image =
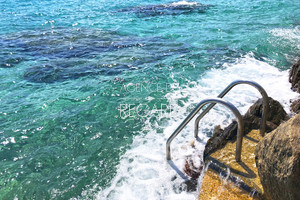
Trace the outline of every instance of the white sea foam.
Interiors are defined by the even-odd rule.
[[[198,3],[196,2],[190,2],[184,1],[180,1],[178,2],[171,3],[172,6],[183,6],[181,5],[185,6],[183,5],[190,6],[198,5]]]
[[[6,145],[9,143],[16,143],[15,138],[14,137],[10,137],[8,138],[4,141],[0,143],[5,146]]]
[[[177,174],[166,161],[165,146],[166,140],[199,101],[209,97],[215,97],[231,82],[238,79],[250,80],[255,81],[262,85],[266,90],[268,95],[279,101],[283,105],[287,112],[289,112],[290,99],[297,97],[297,94],[291,91],[287,71],[280,71],[266,63],[255,59],[250,54],[233,64],[226,64],[224,69],[215,69],[211,70],[204,75],[194,87],[190,87],[172,92],[166,95],[170,102],[175,104],[174,112],[168,122],[168,127],[164,127],[164,133],[158,133],[149,121],[145,124],[145,128],[153,127],[147,134],[142,134],[135,137],[130,149],[122,156],[116,175],[108,188],[104,189],[97,195],[97,199],[121,199],[125,200],[148,199],[197,199],[198,192],[180,192],[178,187],[183,180],[179,176],[176,180],[171,179]],[[184,162],[185,156],[200,154],[203,150],[205,142],[208,138],[205,133],[213,129],[214,126],[220,124],[224,126],[230,123],[233,116],[228,110],[221,106],[217,106],[216,109],[212,110],[200,123],[199,135],[203,142],[196,142],[196,148],[192,148],[189,144],[193,139],[193,123],[190,123],[173,142],[171,147],[172,159],[177,167],[182,170]],[[230,101],[244,114],[250,105],[260,98],[260,94],[256,89],[246,85],[238,85],[224,98]],[[186,102],[182,101],[180,107],[178,103],[182,98],[188,98]],[[200,159],[194,155],[194,159]]]
[[[300,48],[300,27],[298,26],[297,26],[293,28],[276,28],[270,31],[271,34],[275,36],[280,38],[281,40],[283,39],[288,41],[291,45],[295,45],[299,50]]]

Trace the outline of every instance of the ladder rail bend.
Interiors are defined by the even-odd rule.
[[[238,120],[238,131],[237,135],[236,152],[236,156],[235,154],[236,161],[240,161],[241,159],[242,140],[243,138],[244,125],[242,116],[236,107],[231,103],[220,98],[213,98],[209,99],[206,99],[201,101],[196,107],[184,120],[179,126],[168,139],[166,143],[166,154],[167,160],[171,160],[171,154],[170,147],[171,143],[173,140],[182,130],[191,120],[205,105],[211,103],[216,104],[218,103],[223,105],[231,110],[234,114]]]
[[[237,85],[241,84],[245,84],[250,85],[256,88],[261,94],[263,98],[263,110],[261,122],[260,133],[263,137],[264,136],[266,128],[266,122],[267,118],[268,108],[269,101],[268,96],[266,92],[262,86],[257,83],[253,81],[240,80],[236,80],[228,85],[217,97],[219,98],[223,98],[231,89]],[[217,103],[212,103],[196,118],[195,122],[194,131],[194,137],[197,138],[198,136],[199,122],[216,104]]]

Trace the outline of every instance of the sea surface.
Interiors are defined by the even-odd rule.
[[[0,199],[110,199],[114,200],[159,199],[196,199],[198,191],[188,193],[182,184],[182,180],[166,161],[165,142],[180,123],[201,100],[218,95],[230,82],[239,79],[256,81],[266,89],[268,95],[279,101],[289,114],[290,100],[296,98],[297,94],[291,91],[288,81],[288,69],[300,56],[300,0],[205,0],[201,1],[135,0],[0,0]],[[235,117],[223,106],[216,106],[200,123],[199,140],[193,149],[190,144],[193,140],[193,120],[171,144],[172,158],[177,168],[182,169],[185,157],[192,156],[196,165],[201,162],[201,153],[215,125],[227,126]],[[244,114],[250,105],[260,98],[260,94],[249,86],[239,85],[224,98],[230,101]]]

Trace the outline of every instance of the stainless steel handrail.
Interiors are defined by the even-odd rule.
[[[172,141],[181,131],[190,121],[201,109],[204,106],[209,103],[217,104],[218,103],[223,105],[230,109],[234,114],[238,120],[238,131],[237,135],[236,152],[236,156],[235,154],[236,161],[240,161],[241,159],[241,152],[242,146],[243,132],[244,128],[242,115],[240,113],[236,107],[231,103],[220,98],[213,98],[211,99],[206,99],[201,101],[196,107],[185,119],[180,125],[173,133],[168,139],[166,145],[166,154],[167,160],[171,160],[171,156],[170,147]]]
[[[223,98],[231,89],[237,85],[242,84],[247,84],[252,86],[256,88],[261,94],[263,98],[263,112],[261,122],[260,134],[263,136],[264,136],[266,127],[266,122],[267,118],[268,108],[269,101],[268,96],[266,92],[263,88],[262,86],[261,86],[257,83],[252,81],[238,80],[237,80],[228,85],[218,96],[218,98]],[[194,135],[196,139],[198,136],[199,122],[215,105],[215,103],[212,103],[196,118],[195,122],[194,131]]]

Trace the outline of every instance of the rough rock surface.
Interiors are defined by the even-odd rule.
[[[266,135],[257,145],[255,151],[255,158],[259,176],[264,189],[265,198],[269,200],[299,200],[300,198],[300,125],[300,114],[298,114],[285,123],[281,124],[278,128],[271,133]]]
[[[289,77],[289,81],[292,85],[291,89],[296,92],[300,93],[300,60],[295,64],[293,65],[290,71]],[[291,105],[291,111],[295,113],[299,113],[300,111],[300,99],[296,99],[298,100],[293,101]]]
[[[237,122],[233,122],[223,130],[219,128],[216,128],[212,137],[208,141],[205,147],[204,153],[204,157],[224,147],[228,141],[236,140],[237,130]],[[288,119],[288,116],[279,102],[269,97],[269,109],[267,117],[266,132],[270,132],[279,126],[281,122],[282,122]],[[244,123],[244,134],[248,133],[254,129],[259,129],[262,115],[263,100],[259,99],[256,103],[251,106],[247,112],[243,117]]]
[[[297,114],[298,113],[300,113],[300,99],[293,101],[291,105],[291,111],[292,111]]]
[[[291,89],[296,92],[300,93],[300,60],[295,64],[293,65],[290,71],[289,77],[289,81],[292,85]]]

